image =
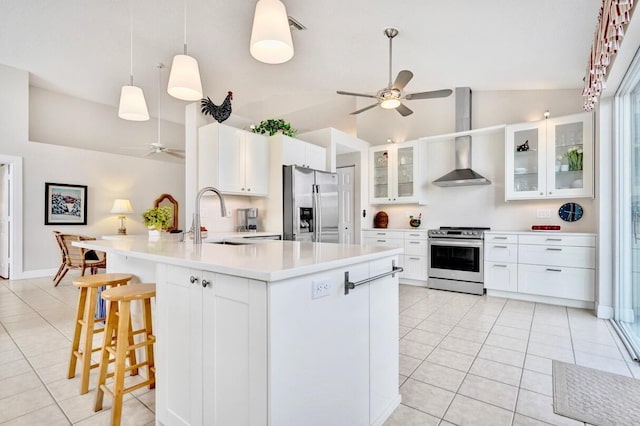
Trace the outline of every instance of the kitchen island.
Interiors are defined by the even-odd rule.
[[[110,241],[86,241],[73,244],[108,253],[108,272],[129,272],[141,281],[157,283],[156,315],[157,359],[156,421],[164,425],[381,425],[399,404],[398,379],[398,274],[386,275],[398,261],[402,249],[367,246],[277,241],[260,241],[254,244],[236,245],[178,243],[164,240],[123,239]],[[346,273],[349,282],[358,284],[372,277],[380,277],[352,288],[345,288]]]

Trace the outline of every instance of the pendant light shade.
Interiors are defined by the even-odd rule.
[[[121,90],[118,116],[123,119],[134,121],[145,121],[149,120],[149,115],[146,103],[142,89],[136,86],[130,85],[124,85]]]
[[[188,101],[195,101],[200,100],[203,96],[202,87],[198,63],[195,58],[189,56],[185,54],[174,56],[170,73],[167,91],[170,95],[178,99]]]
[[[258,0],[256,5],[252,30],[250,45],[250,53],[257,60],[269,64],[278,64],[286,62],[294,56],[294,49],[285,5],[279,0]]]

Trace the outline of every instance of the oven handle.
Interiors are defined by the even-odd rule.
[[[430,246],[431,245],[451,246],[468,247],[483,247],[483,240],[470,240],[448,239],[442,239],[430,238],[428,241]]]

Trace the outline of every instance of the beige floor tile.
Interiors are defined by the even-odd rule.
[[[459,394],[497,406],[505,409],[511,411],[515,409],[516,400],[518,391],[518,387],[509,385],[482,377],[469,374],[464,380],[458,391]]]
[[[3,424],[3,426],[33,426],[37,425],[58,426],[63,426],[71,424],[57,405],[52,404],[11,420]]]
[[[458,338],[457,337],[447,336],[441,342],[438,347],[444,349],[462,353],[466,355],[472,356],[476,356],[482,346],[482,343],[475,342]]]
[[[32,369],[28,362],[23,358],[5,363],[0,367],[0,380],[2,380],[19,375],[32,371]]]
[[[515,415],[513,421],[513,426],[546,426],[550,424],[542,421],[531,418],[518,413],[515,413]]]
[[[0,423],[11,420],[52,404],[55,403],[53,399],[44,387],[40,386],[20,393],[14,394],[6,398],[0,399]]]
[[[551,346],[556,346],[561,347],[567,349],[572,349],[572,341],[571,337],[567,336],[560,336],[552,334],[544,333],[536,331],[532,331],[529,338],[529,342],[540,343]]]
[[[403,337],[412,330],[411,328],[402,326],[400,324],[399,329],[399,338],[401,338]]]
[[[407,315],[401,314],[399,317],[399,324],[402,326],[412,328],[416,327],[421,321],[420,319],[412,317]]]
[[[155,414],[142,403],[134,398],[123,403],[121,423],[122,426],[137,426],[144,425],[155,420]],[[75,424],[78,426],[107,426],[111,424],[111,410],[104,410]]]
[[[571,335],[574,341],[583,341],[612,346],[616,345],[615,340],[608,329],[600,330],[602,329],[571,329]]]
[[[69,363],[70,362],[66,361],[61,363],[55,364],[37,369],[36,372],[43,382],[46,384],[63,379],[67,379],[68,367]]]
[[[447,324],[431,320],[431,319],[427,318],[418,324],[415,328],[426,331],[437,333],[443,335],[447,335],[454,326],[450,324]]]
[[[524,368],[533,371],[549,375],[552,375],[552,360],[548,358],[541,357],[531,354],[527,354],[525,360]]]
[[[457,323],[457,326],[469,329],[487,333],[491,330],[495,323],[494,321],[478,321],[465,319]]]
[[[486,339],[489,334],[486,332],[475,330],[470,329],[456,326],[450,331],[448,335],[454,337],[479,343],[483,343]]]
[[[519,386],[522,373],[522,369],[520,368],[480,358],[476,358],[469,372],[471,374],[494,380],[514,386]]]
[[[485,342],[486,345],[489,345],[521,352],[526,352],[527,344],[527,340],[494,334],[490,334]]]
[[[422,330],[414,329],[407,333],[404,337],[405,339],[428,345],[433,346],[437,346],[444,337],[444,335]]]
[[[10,362],[16,361],[21,359],[25,359],[21,351],[16,347],[15,348],[3,351],[0,352],[0,368],[3,368],[3,364]]]
[[[140,395],[136,395],[134,394],[138,400],[144,404],[148,409],[155,413],[156,409],[156,394],[155,390],[148,390],[147,388],[143,388],[147,390],[148,391]]]
[[[449,325],[454,326],[462,319],[462,315],[453,315],[446,313],[442,313],[436,312],[436,313],[429,315],[428,318],[431,321]]]
[[[617,374],[623,375],[629,377],[633,377],[625,361],[618,359],[613,359],[576,351],[575,354],[576,360],[576,364]]]
[[[456,425],[467,426],[484,426],[482,425],[490,426],[511,425],[513,412],[479,401],[464,396],[459,394],[456,396],[445,414],[444,419]]]
[[[58,400],[58,403],[68,418],[75,424],[96,415],[93,409],[94,407],[96,393],[95,389],[83,395],[76,395],[67,399],[62,400]],[[112,405],[112,399],[106,394],[103,401],[103,410],[109,410]],[[129,394],[125,394],[122,401],[130,401],[133,397]]]
[[[500,335],[518,339],[527,340],[529,336],[530,331],[527,329],[517,328],[501,325],[495,325],[492,329],[490,334]]]
[[[521,352],[506,349],[488,345],[485,345],[484,344],[477,357],[481,358],[521,368],[522,368],[524,361],[525,354]]]
[[[410,376],[422,361],[422,360],[401,354],[399,354],[399,373],[406,376]]]
[[[541,343],[535,342],[530,342],[527,349],[527,353],[530,354],[539,356],[558,360],[569,363],[574,363],[574,355],[572,350],[566,348],[555,346],[546,345]]]
[[[534,332],[544,333],[558,336],[567,337],[571,337],[570,331],[568,326],[564,327],[561,327],[537,323],[531,327],[531,331]]]
[[[44,386],[40,380],[34,372],[31,370],[22,374],[10,377],[0,381],[0,399],[5,398],[33,389]]]
[[[495,324],[498,325],[526,330],[531,330],[531,320],[522,318],[519,319],[508,316],[502,317],[502,316],[498,318]]]
[[[42,353],[38,355],[30,356],[28,359],[33,368],[37,370],[41,368],[47,367],[55,364],[59,364],[65,362],[69,362],[70,358],[71,342],[68,342],[67,347],[63,347],[47,352]]]
[[[405,355],[409,356],[423,360],[434,350],[435,346],[428,345],[403,338],[399,343],[399,353]]]
[[[383,424],[386,426],[437,426],[440,422],[439,418],[432,416],[410,407],[403,404],[401,404],[393,413],[389,419]]]
[[[474,357],[457,352],[455,352],[439,348],[437,348],[427,357],[427,361],[464,372],[467,372],[473,363]]]
[[[408,376],[399,375],[398,387],[402,386],[402,384],[406,381],[407,377]]]
[[[523,389],[521,389],[519,393],[516,409],[516,412],[528,417],[555,425],[568,425],[583,426],[583,423],[563,416],[558,415],[553,412],[553,398]]]
[[[620,360],[624,360],[624,359],[619,349],[615,346],[606,345],[595,343],[580,341],[575,341],[573,347],[576,352],[581,352],[603,357],[608,358]]]
[[[454,392],[456,392],[465,377],[466,373],[426,361],[417,368],[411,376],[411,378],[417,380]]]
[[[455,394],[440,388],[409,378],[400,389],[403,404],[437,417],[442,418]]]
[[[545,395],[549,396],[553,396],[553,389],[552,376],[524,369],[520,386],[524,390],[525,389]]]

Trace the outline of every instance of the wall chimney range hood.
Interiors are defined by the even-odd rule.
[[[491,184],[491,181],[471,169],[472,145],[472,141],[471,136],[461,136],[455,138],[455,170],[441,177],[433,182],[434,184],[442,187],[461,186],[484,185]],[[455,89],[455,132],[461,132],[471,130],[471,89],[468,87],[459,87]]]

